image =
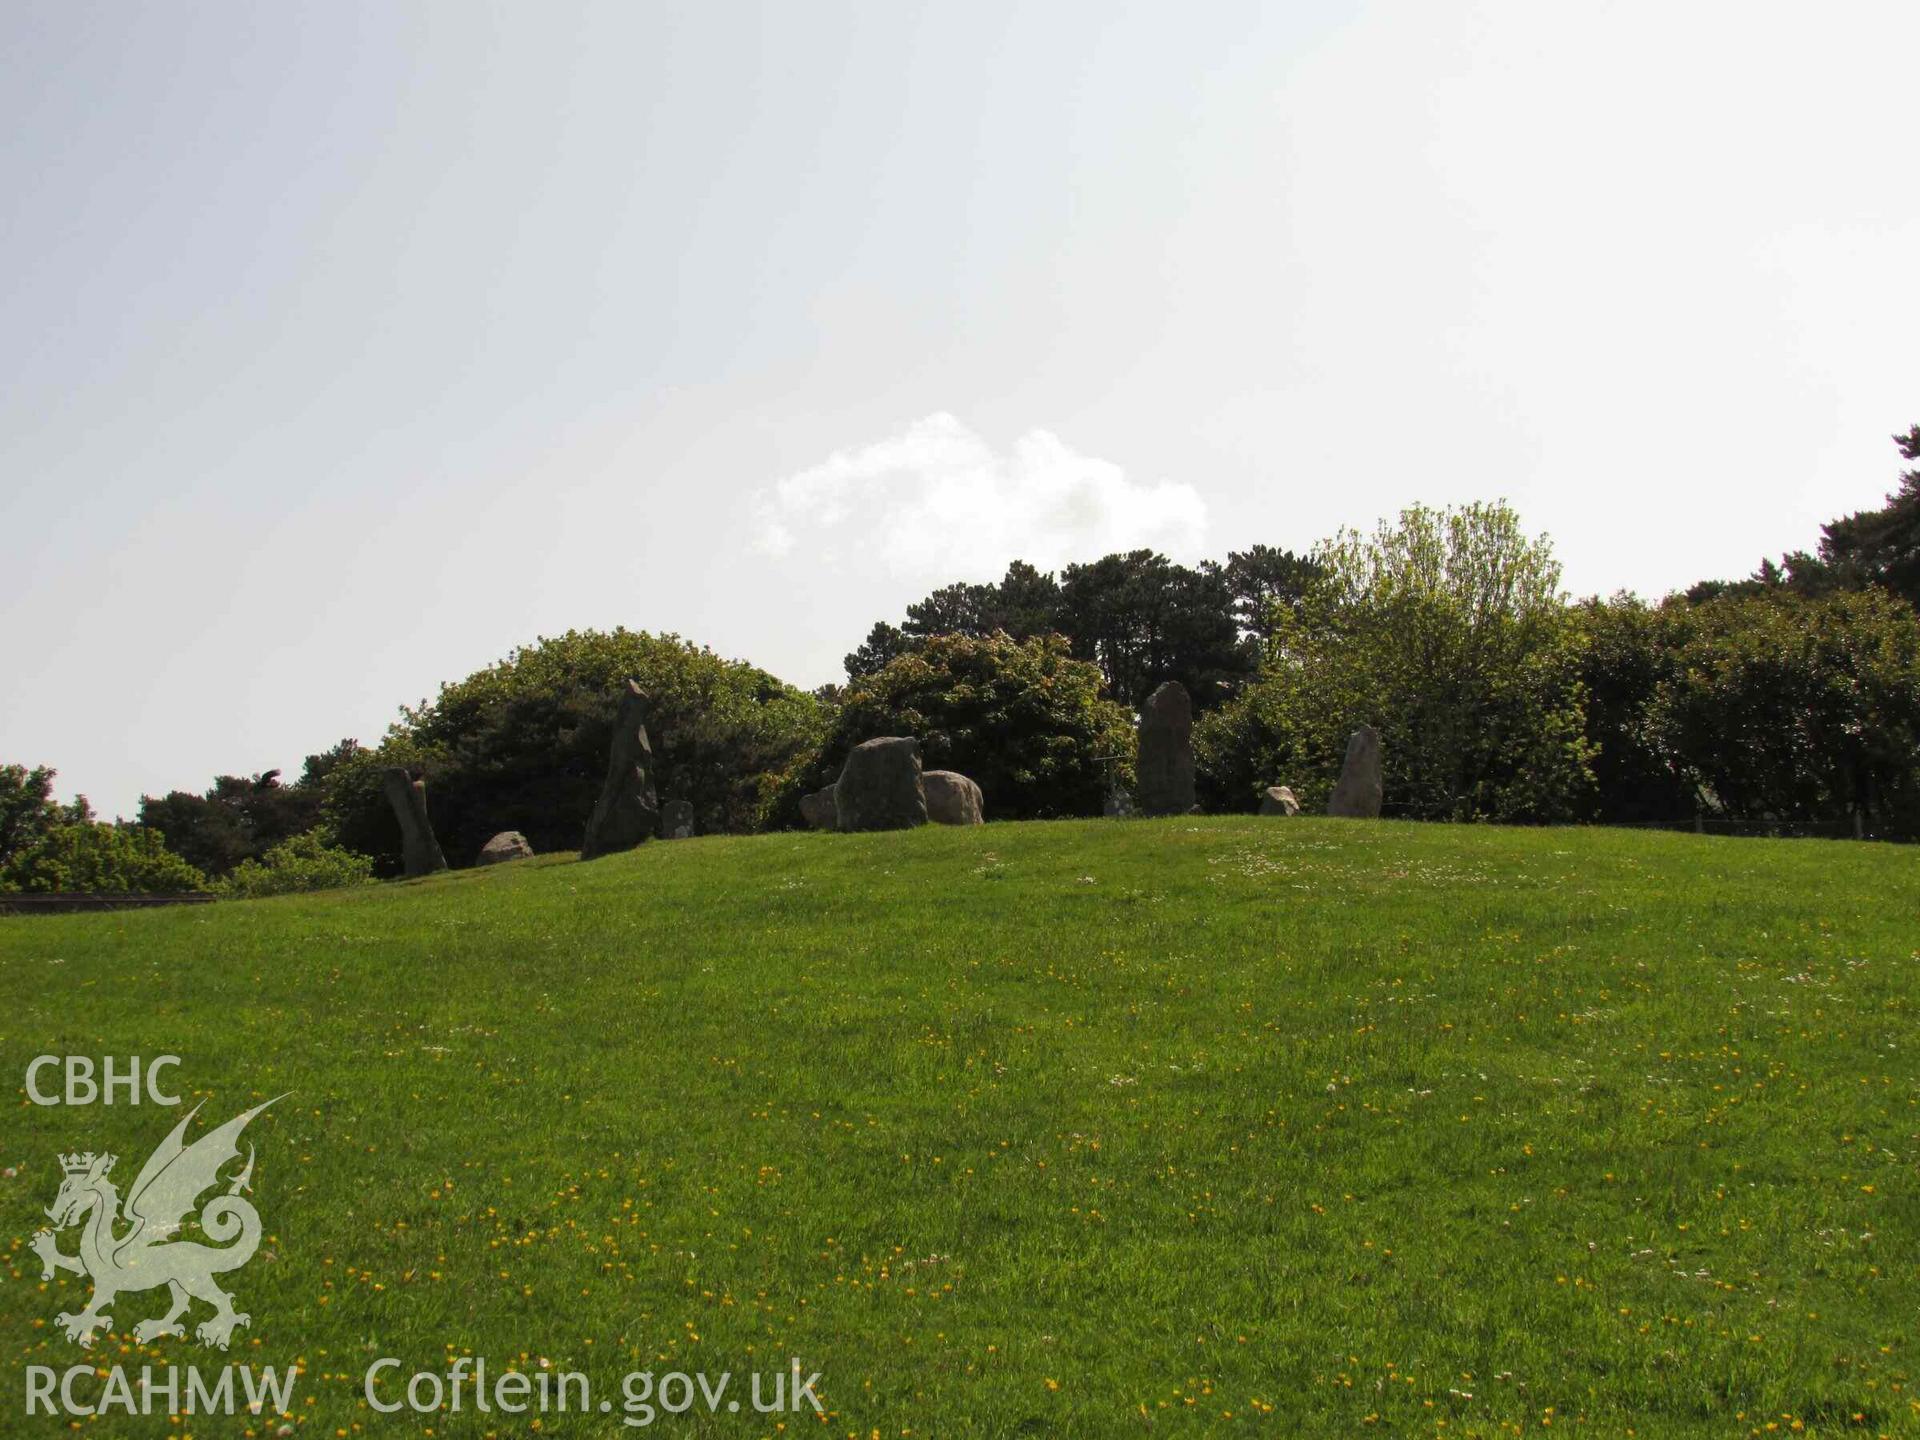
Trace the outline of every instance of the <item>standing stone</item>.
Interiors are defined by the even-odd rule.
[[[910,737],[880,737],[863,742],[850,752],[834,789],[838,830],[861,831],[908,828],[925,824],[928,818],[918,740]]]
[[[447,869],[448,865],[428,819],[424,780],[411,778],[405,768],[389,767],[383,773],[383,788],[399,822],[402,838],[402,855],[405,876],[412,878]]]
[[[983,823],[983,797],[979,785],[968,777],[953,771],[937,770],[924,772],[922,778],[928,818],[935,823],[950,825],[977,825]]]
[[[653,772],[653,757],[645,723],[648,697],[631,678],[622,692],[614,725],[607,776],[586,827],[580,858],[588,859],[637,846],[659,833],[660,812]]]
[[[1270,786],[1263,792],[1258,813],[1264,815],[1294,816],[1300,813],[1300,806],[1294,794],[1288,786]]]
[[[475,863],[482,866],[532,857],[535,852],[523,834],[517,830],[497,833],[483,846]]]
[[[694,831],[694,810],[690,802],[684,799],[667,801],[662,810],[662,838],[670,840],[692,838]]]
[[[1106,818],[1130,818],[1136,813],[1132,796],[1124,784],[1116,779],[1110,783],[1103,805],[1103,813]]]
[[[837,810],[834,787],[830,786],[803,796],[799,802],[803,819],[811,829],[833,830],[837,828]]]
[[[1327,814],[1334,817],[1351,818],[1379,818],[1383,794],[1380,737],[1374,726],[1363,726],[1350,736],[1341,773],[1328,801]]]
[[[1141,813],[1151,816],[1184,815],[1196,810],[1195,767],[1192,740],[1192,709],[1189,694],[1179,682],[1167,681],[1154,690],[1142,711],[1138,735],[1138,766],[1137,791]]]

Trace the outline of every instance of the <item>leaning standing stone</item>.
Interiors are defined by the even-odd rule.
[[[964,775],[951,771],[937,770],[924,772],[922,778],[928,818],[935,823],[949,825],[975,825],[983,823],[983,796],[978,784]]]
[[[1136,788],[1141,813],[1151,816],[1186,815],[1196,807],[1191,700],[1183,685],[1170,680],[1157,687],[1143,708],[1138,733],[1138,770]]]
[[[614,725],[607,776],[586,827],[580,858],[585,859],[635,847],[658,833],[660,817],[650,740],[645,725],[648,698],[631,678],[622,692]]]
[[[1341,773],[1328,801],[1327,814],[1334,817],[1351,818],[1378,818],[1381,812],[1383,792],[1380,736],[1373,726],[1363,726],[1350,736]]]
[[[534,850],[521,832],[510,831],[497,833],[484,845],[478,855],[476,863],[482,866],[533,857]]]
[[[428,820],[424,780],[411,778],[405,769],[391,766],[383,772],[383,788],[401,826],[404,874],[412,878],[448,869],[447,862]]]
[[[834,790],[838,830],[859,831],[908,828],[925,824],[928,818],[918,740],[910,737],[880,737],[858,744],[849,754]]]
[[[1258,813],[1264,815],[1294,816],[1300,814],[1300,806],[1294,794],[1288,786],[1270,786],[1263,792]]]
[[[667,801],[662,810],[662,838],[670,840],[691,838],[694,833],[694,809],[690,802],[684,799]]]

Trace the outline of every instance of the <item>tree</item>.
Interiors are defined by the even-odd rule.
[[[1824,524],[1816,553],[1790,551],[1778,563],[1766,558],[1746,581],[1700,581],[1686,592],[1687,599],[1697,604],[1721,597],[1749,597],[1784,590],[1806,597],[1873,588],[1884,589],[1920,609],[1920,468],[1902,472],[1897,487],[1880,509],[1859,511]],[[1920,426],[1914,426],[1905,434],[1892,437],[1904,460],[1920,462]]]
[[[1061,583],[1061,631],[1071,637],[1074,655],[1098,664],[1116,701],[1137,709],[1160,683],[1173,679],[1185,685],[1198,709],[1208,709],[1228,696],[1257,669],[1258,649],[1241,639],[1235,622],[1233,595],[1222,568],[1209,564],[1190,570],[1153,551],[1139,550],[1065,568]]]
[[[57,773],[52,767],[37,766],[30,769],[17,764],[0,765],[0,891],[20,888],[19,876],[28,858],[46,846],[50,837],[59,827],[90,824],[95,816],[84,794],[63,805],[53,799],[53,781]]]
[[[1666,651],[1646,728],[1689,784],[1729,818],[1756,823],[1774,821],[1846,824],[1858,817],[1861,830],[1900,837],[1920,836],[1920,617],[1900,599],[1874,589],[1809,598],[1792,595],[1731,595],[1679,612],[1659,638]]]
[[[1263,545],[1256,545],[1244,552],[1230,552],[1223,574],[1232,601],[1234,617],[1242,635],[1252,638],[1263,647],[1272,640],[1287,615],[1297,615],[1314,581],[1320,576],[1321,568],[1311,558]]]
[[[1579,671],[1595,783],[1582,817],[1609,823],[1672,822],[1694,816],[1700,804],[1698,776],[1673,749],[1663,723],[1663,700],[1676,680],[1689,613],[1685,603],[1649,606],[1630,595],[1616,595],[1611,601],[1589,600],[1578,607]]]
[[[980,635],[992,633],[997,619],[997,588],[992,585],[961,582],[947,585],[907,607],[906,620],[901,629],[908,636],[923,639],[930,636],[949,634]]]
[[[1245,809],[1264,785],[1287,782],[1311,805],[1331,789],[1351,729],[1371,723],[1383,736],[1387,812],[1430,819],[1546,820],[1572,817],[1591,786],[1591,748],[1584,735],[1577,638],[1558,589],[1560,571],[1546,539],[1528,540],[1508,506],[1479,504],[1443,511],[1415,505],[1368,536],[1345,530],[1314,553],[1322,572],[1294,617],[1282,616],[1259,681],[1219,714],[1202,720],[1196,740],[1204,789],[1215,803]]]
[[[834,782],[852,746],[880,735],[911,735],[920,739],[925,768],[959,770],[981,785],[990,819],[1010,819],[1099,814],[1110,775],[1131,779],[1133,740],[1131,716],[1102,695],[1103,679],[1097,667],[1073,657],[1064,638],[1044,635],[1019,641],[1003,632],[986,637],[936,635],[849,688],[832,729],[819,749],[787,777],[776,816],[783,824],[798,824],[798,796]]]
[[[1920,468],[1902,473],[1898,486],[1881,509],[1857,512],[1823,525],[1817,564],[1809,564],[1804,554],[1787,557],[1788,571],[1799,568],[1826,581],[1831,588],[1858,589],[1873,586],[1887,590],[1920,608]],[[1893,437],[1903,459],[1920,462],[1920,425]]]
[[[325,796],[324,775],[338,760],[318,755],[308,759],[308,771],[296,785],[283,785],[277,768],[248,777],[221,775],[203,795],[176,790],[162,797],[142,796],[137,823],[167,835],[169,846],[211,877],[225,876],[246,860],[261,858],[271,848],[318,824]],[[354,742],[346,741],[327,756],[337,757]]]
[[[856,681],[876,673],[892,660],[914,648],[916,642],[910,639],[898,628],[885,622],[877,622],[861,646],[846,656],[843,662],[849,681]]]
[[[908,607],[902,627],[877,622],[862,645],[843,661],[850,681],[875,674],[893,659],[918,647],[923,641],[935,635],[958,634],[981,638],[1003,632],[1019,640],[1060,630],[1061,591],[1053,575],[1015,559],[1000,582],[991,585],[962,582],[946,585]]]
[[[1061,586],[1053,574],[1042,572],[1024,561],[1014,560],[998,585],[993,608],[993,629],[1003,631],[1017,640],[1061,632]]]
[[[59,808],[52,799],[52,782],[57,772],[48,767],[36,766],[30,770],[18,764],[0,765],[0,873],[18,856],[36,847],[50,828],[59,822]]]

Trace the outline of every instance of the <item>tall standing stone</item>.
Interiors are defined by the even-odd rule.
[[[910,737],[879,737],[854,746],[833,789],[839,831],[855,831],[901,829],[927,824],[928,817],[918,740]]]
[[[1142,710],[1138,734],[1137,796],[1140,813],[1150,816],[1183,815],[1195,810],[1195,767],[1192,740],[1192,706],[1187,690],[1177,681],[1167,681],[1152,693]]]
[[[1383,792],[1380,738],[1377,730],[1370,725],[1361,727],[1350,736],[1341,773],[1328,800],[1327,813],[1331,817],[1352,818],[1378,818],[1381,812]]]
[[[637,846],[659,833],[660,818],[650,741],[645,725],[648,697],[631,678],[622,692],[614,725],[607,776],[587,824],[580,857],[588,859]]]
[[[448,865],[428,819],[424,780],[412,778],[404,768],[390,767],[383,772],[383,788],[399,822],[402,839],[402,855],[405,876],[412,878],[447,869]]]

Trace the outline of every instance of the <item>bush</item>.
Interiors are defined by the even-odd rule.
[[[162,833],[152,829],[88,821],[55,825],[45,832],[33,848],[15,856],[0,881],[0,887],[35,893],[119,893],[170,894],[205,890],[205,876],[190,863],[166,848]]]
[[[372,882],[374,865],[372,858],[333,844],[330,831],[318,827],[270,848],[260,860],[244,860],[215,889],[231,898],[248,898],[340,888]]]
[[[661,800],[689,800],[701,833],[751,830],[759,823],[776,777],[821,741],[827,718],[822,702],[745,663],[726,660],[676,637],[621,630],[572,632],[513,651],[504,661],[442,688],[437,698],[405,712],[381,746],[346,757],[328,775],[325,815],[344,845],[373,856],[383,874],[399,869],[399,829],[380,787],[380,770],[397,764],[425,777],[433,826],[453,864],[467,864],[495,832],[518,829],[539,852],[576,849],[605,774],[619,685],[632,676],[651,697],[648,725]]]
[[[1665,637],[1672,651],[1652,709],[1651,731],[1679,769],[1732,819],[1840,823],[1858,815],[1862,830],[1910,839],[1920,834],[1920,617],[1898,598],[1873,590],[1807,599],[1785,594],[1723,597],[1682,611]]]
[[[921,739],[924,768],[959,770],[980,784],[990,819],[1027,819],[1100,814],[1110,775],[1131,783],[1134,745],[1132,716],[1102,694],[1104,677],[1093,663],[1072,658],[1068,642],[1057,634],[1017,641],[1003,632],[986,637],[934,636],[850,686],[824,745],[783,781],[776,821],[797,825],[799,795],[833,783],[853,745],[882,735],[909,735]]]
[[[1368,538],[1346,532],[1315,552],[1321,570],[1296,612],[1278,614],[1259,682],[1196,725],[1197,762],[1204,800],[1216,808],[1251,809],[1261,788],[1285,782],[1309,809],[1322,805],[1338,773],[1350,731],[1367,723],[1381,731],[1386,813],[1425,819],[1532,821],[1567,819],[1576,815],[1593,783],[1578,668],[1578,634],[1558,592],[1559,569],[1545,540],[1528,540],[1505,505],[1475,505],[1443,512],[1415,506]]]

